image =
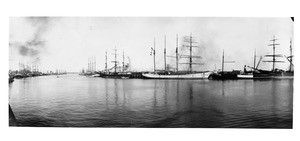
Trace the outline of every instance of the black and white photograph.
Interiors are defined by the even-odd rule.
[[[123,141],[194,141],[198,140],[205,141],[295,141],[299,139],[299,75],[294,71],[299,69],[299,39],[298,5],[296,0],[274,1],[253,0],[249,1],[227,0],[150,0],[74,0],[70,1],[54,0],[3,0],[0,5],[0,57],[1,65],[0,126],[1,140],[26,141],[90,141],[94,140]]]
[[[294,43],[294,17],[145,17],[9,17],[9,126],[32,127],[120,127],[173,128],[262,128],[293,129],[293,91],[294,69],[293,59]]]

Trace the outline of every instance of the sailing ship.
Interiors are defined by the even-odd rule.
[[[236,61],[225,61],[224,53],[224,49],[223,51],[222,60],[222,70],[219,72],[215,72],[210,75],[209,75],[208,79],[221,80],[236,79],[238,79],[238,74],[240,74],[240,71],[238,70],[234,71],[236,70],[230,71],[224,71],[224,64],[227,63],[233,63]]]
[[[193,58],[201,58],[201,56],[194,56],[192,52],[194,47],[199,47],[194,44],[196,43],[194,40],[192,36],[192,34],[189,35],[191,36],[187,36],[184,38],[188,41],[188,45],[186,45],[184,46],[189,48],[189,55],[179,55],[178,50],[178,36],[177,34],[176,43],[176,53],[175,51],[176,56],[167,56],[166,53],[166,35],[165,38],[164,59],[164,68],[166,68],[162,71],[156,70],[155,61],[155,52],[156,54],[155,45],[155,37],[154,40],[154,45],[152,49],[151,47],[151,56],[153,53],[154,64],[154,68],[152,73],[144,73],[142,74],[144,78],[151,79],[201,79],[208,78],[211,73],[210,71],[193,71],[193,65],[203,65],[203,63],[197,63],[193,62]],[[190,62],[186,63],[179,63],[182,64],[188,64],[189,66],[189,70],[187,71],[180,71],[178,70],[179,62],[179,58],[188,58]],[[175,71],[171,71],[167,68],[166,57],[172,57],[176,59],[176,69]]]
[[[105,66],[105,70],[98,72],[100,77],[105,78],[120,78],[124,79],[126,78],[130,78],[131,74],[132,73],[126,70],[129,68],[129,64],[126,64],[125,66],[124,50],[123,53],[123,59],[122,66],[118,66],[119,62],[118,60],[117,62],[117,50],[115,47],[113,55],[114,55],[115,60],[114,58],[114,61],[111,61],[115,64],[114,65],[112,68],[108,69],[107,66],[107,52],[106,50],[105,61],[106,59]],[[118,71],[121,69],[123,71]],[[112,73],[111,70],[114,70]]]
[[[272,59],[273,60],[263,61],[264,62],[271,62],[272,64],[272,70],[267,70],[259,69],[255,68],[257,69],[253,72],[253,77],[256,78],[277,78],[281,79],[286,78],[293,78],[294,74],[293,65],[292,60],[293,62],[292,47],[292,41],[290,41],[290,56],[286,57],[285,55],[284,57],[289,61],[290,65],[289,70],[286,71],[281,69],[275,68],[275,64],[278,63],[283,63],[284,61],[276,59],[278,58],[282,58],[283,56],[284,55],[278,54],[276,54],[275,50],[277,45],[280,45],[274,42],[279,39],[274,38],[276,37],[274,36],[272,40],[269,40],[273,42],[267,46],[272,46],[273,50],[273,54],[271,55],[265,55],[265,57],[271,57]]]

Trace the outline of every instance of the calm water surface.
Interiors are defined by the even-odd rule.
[[[203,80],[154,80],[132,79],[108,79],[88,77],[76,75],[63,75],[58,78],[55,76],[45,76],[21,79],[17,79],[11,84],[9,84],[9,101],[20,126],[40,126],[63,127],[191,127],[214,128],[292,128],[293,98],[293,80],[266,80],[262,81],[246,80],[225,81]]]

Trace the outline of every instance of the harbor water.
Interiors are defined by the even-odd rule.
[[[277,80],[228,80],[224,81],[208,80],[165,80],[143,79],[108,79],[96,77],[88,77],[69,74],[71,75],[51,76],[45,76],[17,79],[9,85],[9,103],[18,122],[18,126],[61,127],[186,127],[209,128],[292,128],[293,110],[293,79]]]

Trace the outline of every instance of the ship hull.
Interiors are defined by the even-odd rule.
[[[209,79],[216,80],[234,80],[238,79],[238,77],[236,73],[214,73],[210,75],[209,78]]]
[[[237,75],[237,79],[254,79],[254,78],[253,74],[239,74],[241,75]]]
[[[212,72],[198,72],[200,73],[196,72],[198,73],[182,74],[154,74],[152,73],[142,74],[144,78],[149,79],[207,79],[211,73]]]
[[[293,79],[294,77],[294,72],[292,71],[276,71],[278,72],[274,71],[276,72],[271,71],[261,70],[257,72],[254,72],[253,75],[254,79]]]
[[[124,73],[101,73],[100,72],[99,77],[106,78],[110,78],[121,79],[130,78],[131,74],[129,72],[128,74]]]
[[[263,73],[265,74],[258,73],[243,75],[237,75],[237,79],[293,79],[294,76],[292,72],[283,72],[279,73]]]

